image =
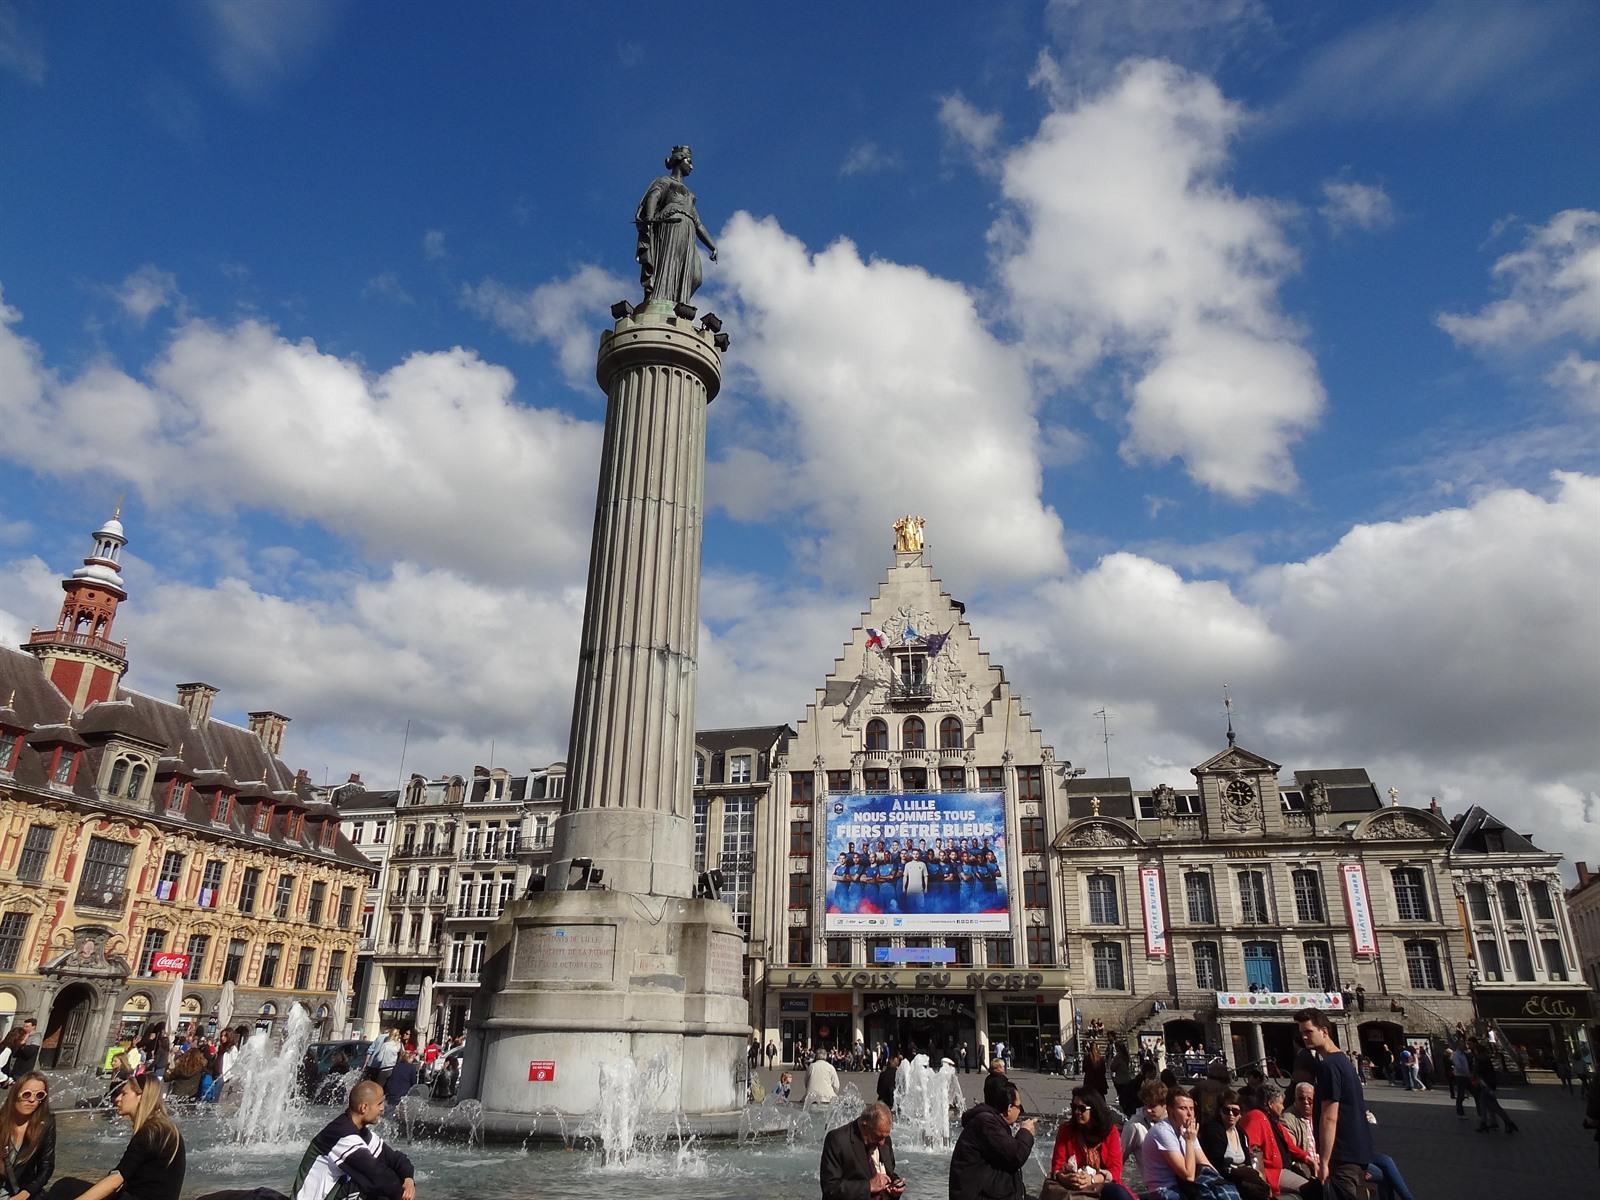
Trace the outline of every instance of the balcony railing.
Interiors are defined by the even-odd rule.
[[[403,844],[391,851],[390,859],[451,858],[455,856],[456,849],[453,840],[442,844],[425,843],[421,845]]]
[[[446,915],[452,918],[481,919],[494,919],[500,915],[500,910],[497,904],[492,903],[487,905],[468,904],[464,905],[458,904]]]
[[[376,947],[376,939],[369,937],[362,937],[358,943],[358,953],[372,953]]]
[[[438,982],[446,984],[457,984],[476,985],[479,981],[480,971],[463,969],[464,970],[449,970],[441,974]]]
[[[103,912],[121,912],[125,910],[129,894],[127,888],[92,888],[86,885],[79,888],[76,900],[77,906]]]
[[[468,846],[463,849],[459,861],[476,863],[499,862],[511,863],[516,862],[523,847],[519,844],[509,847],[499,845],[493,848]]]
[[[375,953],[387,956],[422,957],[436,957],[442,949],[442,940],[426,940],[414,941],[407,938],[397,941],[381,941]]]
[[[911,682],[895,678],[890,681],[887,698],[890,703],[905,705],[928,705],[933,698],[933,689],[931,684],[926,682]]]
[[[90,633],[59,629],[43,629],[33,627],[29,643],[33,645],[53,645],[95,650],[119,657],[126,657],[126,643],[116,641]]]

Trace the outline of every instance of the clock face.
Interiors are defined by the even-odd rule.
[[[1241,778],[1236,778],[1228,784],[1225,794],[1226,800],[1235,811],[1242,812],[1250,807],[1256,799],[1256,794],[1253,786],[1248,780]]]

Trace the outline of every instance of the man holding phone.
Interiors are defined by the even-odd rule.
[[[1036,1130],[1036,1119],[1025,1114],[1017,1089],[1003,1074],[991,1074],[985,1078],[984,1101],[962,1115],[962,1131],[952,1154],[949,1177],[949,1200],[1022,1200],[1025,1196],[1021,1173],[1032,1152]]]
[[[868,1105],[856,1121],[833,1130],[825,1137],[819,1171],[822,1200],[869,1200],[898,1197],[905,1191],[905,1181],[895,1172],[895,1159],[891,1136],[893,1114],[888,1105],[879,1102]]]

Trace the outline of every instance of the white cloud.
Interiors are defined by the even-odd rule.
[[[10,0],[0,0],[0,68],[11,72],[27,82],[37,85],[44,82],[48,66],[42,38],[30,24],[24,20],[17,4]]]
[[[425,259],[432,261],[440,261],[447,258],[446,235],[442,230],[430,229],[424,232],[422,243],[423,255]]]
[[[1129,57],[1164,57],[1192,66],[1210,68],[1243,43],[1272,29],[1271,17],[1263,0],[1051,0],[1045,17],[1069,77],[1077,82],[1099,83],[1114,66]]]
[[[598,396],[594,375],[597,348],[596,329],[606,327],[610,305],[637,290],[605,269],[588,263],[565,278],[544,283],[524,294],[494,280],[486,280],[475,286],[464,285],[461,291],[462,302],[469,310],[493,323],[521,342],[553,346],[564,377],[570,386],[590,397]]]
[[[953,93],[942,98],[938,114],[939,121],[947,137],[964,150],[979,160],[987,159],[997,146],[1001,129],[1001,118],[999,114],[980,110],[959,93]]]
[[[1480,97],[1491,96],[1497,105],[1542,93],[1547,88],[1562,84],[1567,73],[1581,79],[1581,31],[1574,26],[1587,20],[1581,6],[1563,3],[1529,3],[1465,5],[1444,0],[1421,9],[1402,9],[1374,18],[1317,47],[1279,108],[1284,119],[1373,116],[1438,116]],[[1563,64],[1561,51],[1570,46],[1574,58]]]
[[[902,169],[904,162],[898,153],[886,150],[873,141],[865,140],[855,144],[846,156],[839,169],[839,174],[844,177]]]
[[[1128,459],[1180,459],[1196,483],[1242,501],[1265,491],[1291,491],[1297,484],[1290,448],[1319,419],[1325,397],[1314,361],[1300,344],[1300,329],[1279,308],[1278,287],[1299,262],[1285,235],[1277,205],[1237,194],[1224,181],[1229,149],[1246,116],[1208,80],[1162,62],[1128,64],[1109,90],[1048,114],[1035,135],[1005,156],[1001,183],[1009,210],[992,232],[1008,311],[1030,356],[1069,384],[1109,358],[1122,358],[1133,375],[1126,388],[1129,433],[1121,448]]]
[[[1524,247],[1498,259],[1491,273],[1505,295],[1474,314],[1444,313],[1438,317],[1439,326],[1460,343],[1479,347],[1526,346],[1570,336],[1590,341],[1600,339],[1600,211],[1573,209],[1556,214],[1546,225],[1530,229]]]
[[[174,275],[147,263],[126,277],[111,293],[125,315],[138,324],[143,325],[157,312],[182,300]]]
[[[1566,354],[1546,376],[1546,382],[1564,393],[1581,406],[1600,412],[1600,361],[1584,358],[1574,352]]]
[[[222,79],[245,98],[259,98],[306,64],[334,33],[343,5],[329,0],[276,0],[268,5],[251,0],[205,0],[199,9],[213,62]]]
[[[155,509],[194,507],[215,512],[260,508],[294,520],[313,520],[373,553],[510,580],[536,570],[576,579],[585,562],[601,427],[559,413],[517,405],[510,373],[462,349],[415,354],[380,374],[319,350],[311,341],[290,342],[257,320],[223,328],[195,320],[181,326],[141,380],[101,362],[65,379],[45,367],[35,346],[12,328],[21,315],[0,303],[0,419],[9,430],[0,453],[35,471],[63,478],[114,479],[130,484]]]
[[[1065,560],[1060,519],[1041,500],[1042,471],[1030,381],[1020,355],[988,333],[966,288],[915,267],[861,258],[853,244],[841,240],[815,255],[770,219],[759,221],[742,212],[732,219],[720,238],[725,287],[736,297],[739,311],[726,317],[737,340],[739,368],[749,370],[778,414],[781,430],[764,436],[759,452],[789,464],[805,516],[818,533],[810,565],[834,577],[857,575],[878,565],[891,521],[909,511],[927,516],[940,559],[964,572],[1005,579],[1034,577],[1060,567]]]
[[[1211,580],[1184,581],[1166,564],[1131,553],[1112,553],[1087,570],[970,616],[985,646],[1025,694],[1060,756],[1104,770],[1093,711],[1108,702],[1121,719],[1113,724],[1113,769],[1144,785],[1177,781],[1222,742],[1221,684],[1233,685],[1242,743],[1293,768],[1360,765],[1417,804],[1436,794],[1459,807],[1481,802],[1552,848],[1582,858],[1600,850],[1600,775],[1591,750],[1600,715],[1594,648],[1600,647],[1600,606],[1593,604],[1594,530],[1600,527],[1600,478],[1562,474],[1544,496],[1513,488],[1487,492],[1471,504],[1404,520],[1357,525],[1325,553],[1255,570],[1234,588]]]
[[[1323,183],[1323,203],[1318,210],[1336,232],[1351,229],[1374,230],[1386,228],[1394,224],[1395,216],[1392,200],[1381,185],[1369,184],[1338,180],[1330,180]]]
[[[363,287],[361,293],[363,298],[376,298],[383,299],[405,306],[414,306],[416,302],[414,298],[401,282],[396,272],[388,271],[372,277]]]

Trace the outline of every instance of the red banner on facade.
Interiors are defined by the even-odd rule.
[[[164,972],[187,973],[190,966],[190,959],[187,954],[175,952],[159,952],[152,955],[150,965],[151,972]]]

